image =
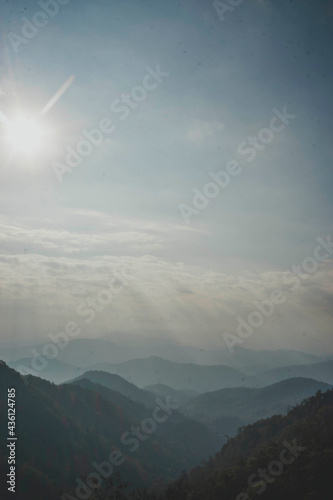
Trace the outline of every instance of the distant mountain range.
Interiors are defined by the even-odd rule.
[[[184,403],[190,399],[198,395],[197,391],[189,390],[184,390],[182,391],[173,389],[167,385],[161,384],[155,384],[144,387],[145,390],[150,392],[158,396],[168,397],[180,404]]]
[[[71,340],[63,350],[59,349],[57,361],[80,368],[86,368],[101,363],[116,363],[155,356],[174,362],[187,364],[191,363],[203,365],[223,365],[231,367],[247,374],[252,375],[267,370],[285,366],[315,363],[326,361],[327,357],[308,354],[293,350],[271,350],[259,351],[236,347],[233,354],[227,349],[219,349],[207,350],[178,345],[155,343],[140,343],[136,345],[119,345],[106,339],[89,339],[79,338]],[[40,354],[45,344],[39,344],[28,347],[4,348],[0,349],[0,358],[7,362],[17,361],[23,358],[32,357],[31,352],[34,347]]]
[[[31,368],[31,358],[23,358],[15,361],[8,361],[8,366],[14,369],[23,375],[30,374],[38,376],[44,379],[55,383],[60,384],[76,377],[80,375],[84,372],[84,369],[73,366],[66,363],[61,362],[57,359],[47,359],[47,365],[43,370],[37,371],[33,368]]]
[[[117,374],[140,387],[157,384],[163,384],[177,390],[190,390],[202,393],[225,388],[248,387],[261,387],[294,377],[310,378],[333,385],[333,361],[315,364],[286,367],[262,372],[254,376],[250,376],[232,368],[221,365],[209,366],[190,364],[175,363],[155,357],[140,359],[117,364],[103,363],[92,368]]]
[[[185,391],[194,391],[200,393],[226,388],[245,387],[261,387],[287,379],[297,377],[310,378],[333,385],[333,360],[315,363],[287,366],[266,370],[250,375],[247,367],[243,371],[224,365],[199,365],[191,363],[177,363],[153,356],[148,358],[134,359],[120,363],[99,363],[95,365],[90,365],[87,369],[62,362],[58,359],[48,359],[46,367],[37,374],[41,377],[58,384],[80,376],[87,371],[102,371],[119,375],[124,379],[142,388],[147,386],[159,384],[166,385],[176,390]],[[27,373],[26,367],[30,367],[31,359],[25,358],[9,362],[8,365],[23,374]],[[267,352],[262,352],[262,358],[267,357]],[[256,357],[259,361],[259,352],[256,352]],[[283,359],[279,359],[282,364]]]
[[[142,388],[148,385],[152,385],[157,383],[167,385],[177,390],[192,390],[201,393],[226,387],[235,387],[252,385],[255,383],[253,377],[248,376],[233,368],[221,365],[206,366],[202,365],[177,363],[165,360],[158,357],[149,357],[151,358],[136,359],[117,364],[102,363],[92,367],[94,369],[115,373]]]
[[[178,403],[180,412],[208,426],[213,430],[225,435],[235,435],[239,427],[253,422],[259,419],[269,417],[275,414],[286,414],[289,409],[299,403],[304,399],[313,395],[319,390],[324,391],[329,390],[333,386],[328,384],[311,379],[301,378],[292,378],[261,388],[253,388],[241,387],[217,390],[198,395],[191,391],[180,391],[163,384],[158,384],[140,389],[116,375],[97,371],[95,372],[87,372],[71,383],[79,383],[83,380],[86,385],[87,380],[113,390],[113,397],[116,390],[133,401],[139,402],[147,406],[155,406],[156,397],[168,398]]]
[[[295,377],[313,378],[313,379],[331,384],[333,384],[333,360],[325,362],[300,366],[294,365],[265,371],[255,377],[255,379],[259,385],[263,386],[268,384],[284,380],[288,378]]]
[[[314,395],[318,390],[325,391],[331,389],[333,386],[315,380],[303,378],[292,378],[260,389],[256,388],[240,388],[224,389],[206,393],[190,399],[181,406],[180,410],[193,418],[195,418],[220,431],[225,432],[225,418],[229,417],[238,418],[241,425],[248,424],[260,419],[269,417],[275,414],[286,414],[289,409],[299,403],[304,399]]]

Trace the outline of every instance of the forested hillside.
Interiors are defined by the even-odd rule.
[[[241,429],[238,435],[230,440],[216,456],[208,461],[203,467],[196,467],[188,474],[184,474],[174,483],[169,485],[162,498],[176,500],[246,500],[254,498],[260,493],[261,500],[332,500],[332,486],[330,478],[333,465],[333,389],[323,393],[319,392],[291,410],[286,416],[274,416]]]
[[[112,452],[120,452],[122,463],[119,467],[122,477],[130,482],[133,487],[161,484],[175,477],[183,470],[193,466],[219,449],[222,443],[220,439],[201,424],[187,419],[178,413],[176,409],[160,410],[155,414],[153,409],[130,400],[118,392],[84,380],[59,386],[33,376],[23,377],[1,361],[0,366],[0,429],[7,429],[7,389],[14,387],[16,392],[17,477],[16,500],[33,500],[40,498],[51,500],[59,499],[60,495],[76,488],[76,477],[96,471],[92,464],[107,460]],[[1,470],[8,470],[6,450],[3,446],[0,455]],[[152,415],[158,415],[154,424]],[[139,429],[138,438],[134,434]],[[27,490],[32,495],[27,498]],[[1,481],[6,478],[2,474]]]

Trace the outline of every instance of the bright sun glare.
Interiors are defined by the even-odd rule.
[[[7,123],[7,131],[6,138],[11,147],[14,152],[22,153],[27,155],[31,154],[41,147],[43,140],[44,132],[40,125],[33,119],[21,116],[13,120],[9,120]]]

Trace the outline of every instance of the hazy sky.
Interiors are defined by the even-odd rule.
[[[62,329],[68,320],[82,325],[83,336],[101,336],[114,331],[137,332],[193,345],[225,347],[224,333],[236,333],[238,315],[246,319],[255,308],[254,301],[266,301],[275,287],[283,290],[284,300],[243,345],[250,348],[294,348],[307,351],[333,352],[332,316],[333,278],[332,254],[300,279],[296,290],[291,284],[291,268],[314,256],[318,237],[333,235],[332,218],[332,47],[333,6],[330,1],[248,0],[219,16],[211,1],[70,0],[66,5],[55,4],[49,17],[37,14],[41,6],[35,1],[1,2],[0,87],[1,178],[0,187],[0,335],[3,340],[47,339],[47,333]],[[30,156],[13,150],[5,137],[8,125],[18,113],[35,116],[35,122],[46,131],[41,143]],[[72,172],[64,172],[61,183],[55,172],[55,162],[66,164],[66,147],[77,148],[84,129],[90,131],[107,118],[112,121],[112,130],[100,146],[89,146],[91,151]],[[209,192],[210,172],[226,171],[232,159],[237,175],[231,176],[228,184],[212,199],[201,200],[203,210],[193,206],[194,189]],[[113,276],[120,272],[130,277],[108,305],[100,306]],[[38,114],[70,76],[76,77],[65,93],[45,115]],[[94,318],[88,323],[89,316],[77,312],[88,309],[87,300],[97,301]],[[266,129],[283,109],[293,118],[274,121],[274,133]],[[244,152],[255,136],[263,138],[251,152]],[[186,222],[180,210],[185,206],[195,208]],[[23,18],[46,25],[32,31]],[[25,138],[17,134],[18,145]]]

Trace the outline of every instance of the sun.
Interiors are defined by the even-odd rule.
[[[31,155],[37,150],[41,148],[43,144],[44,132],[42,127],[34,119],[23,116],[20,116],[6,122],[6,132],[5,136],[7,141],[13,152],[27,155]]]

